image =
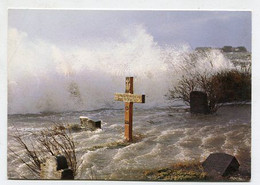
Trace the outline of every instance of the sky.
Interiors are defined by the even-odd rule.
[[[174,45],[187,44],[194,49],[197,47],[222,47],[226,45],[230,45],[235,47],[240,46],[244,46],[251,51],[251,12],[247,11],[147,11],[130,11],[92,10],[65,10],[13,9],[9,9],[8,16],[8,27],[26,35],[30,40],[43,40],[61,47],[70,47],[74,46],[83,47],[89,43],[100,43],[100,41],[108,42],[114,40],[122,42],[128,39],[127,35],[136,32],[136,27],[142,27],[152,38],[154,42],[161,46],[166,45]]]

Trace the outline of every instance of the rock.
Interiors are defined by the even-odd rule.
[[[74,179],[74,175],[72,170],[67,168],[69,167],[68,166],[66,158],[63,156],[60,155],[56,156],[52,156],[47,158],[45,163],[43,164],[41,164],[41,168],[40,177],[42,179],[64,179],[62,180],[70,179]]]
[[[64,180],[73,180],[74,179],[74,175],[72,170],[70,169],[64,169],[61,174],[61,179]]]
[[[41,164],[41,168],[40,177],[42,179],[61,179],[61,171],[57,171],[57,165],[56,158],[55,156],[51,156],[46,159],[45,163]]]
[[[208,114],[209,112],[209,110],[207,98],[207,94],[203,92],[199,91],[192,91],[190,94],[190,112],[193,113],[198,114],[196,113],[204,114]]]
[[[57,166],[57,171],[63,169],[67,169],[68,167],[67,161],[65,157],[61,155],[57,155],[59,156],[56,156]]]
[[[208,157],[202,164],[204,171],[211,175],[216,176],[226,176],[231,174],[236,171],[238,171],[240,165],[235,157],[231,155],[223,153],[212,153],[214,154],[210,154]]]
[[[99,120],[93,120],[89,118],[84,116],[80,116],[80,120],[81,126],[86,128],[92,130],[92,131],[97,129],[100,128],[101,128],[101,121]]]

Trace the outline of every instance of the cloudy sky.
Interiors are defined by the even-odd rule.
[[[95,41],[107,41],[114,40],[121,41],[127,38],[125,35],[135,31],[135,27],[141,27],[147,31],[152,37],[155,42],[162,46],[166,44],[171,45],[188,44],[193,48],[206,46],[213,47],[222,47],[225,45],[240,46],[244,46],[251,51],[251,13],[238,11],[123,11],[71,10],[14,10],[10,9],[8,15],[8,23],[9,29],[16,29],[18,32],[25,33],[30,40],[43,40],[61,47],[66,47],[77,46],[81,47],[87,44],[88,42],[95,43]]]

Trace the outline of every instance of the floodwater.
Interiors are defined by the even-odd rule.
[[[102,120],[102,128],[95,131],[83,131],[71,133],[76,143],[76,149],[79,168],[76,179],[93,179],[116,180],[143,180],[143,170],[165,167],[177,162],[195,160],[203,161],[210,153],[217,152],[224,152],[235,156],[238,160],[240,164],[240,170],[250,173],[251,163],[251,105],[245,105],[230,105],[220,108],[216,114],[212,115],[192,115],[184,108],[178,108],[172,109],[168,108],[138,109],[134,109],[133,135],[140,138],[134,142],[127,146],[115,147],[112,148],[106,147],[99,148],[95,150],[88,150],[92,147],[107,144],[124,140],[124,108],[111,110],[107,109],[81,112],[72,112],[41,114],[23,114],[9,115],[8,120],[8,132],[9,136],[16,130],[26,133],[29,131],[40,130],[47,126],[51,126],[52,122],[69,123],[79,123],[79,116],[87,116]],[[8,176],[11,179],[24,177],[34,178],[22,163],[8,155]],[[16,145],[9,137],[8,142],[8,147],[12,147]],[[17,151],[22,157],[25,151]]]

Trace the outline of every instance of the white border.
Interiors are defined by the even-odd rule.
[[[7,53],[6,49],[7,37],[7,8],[24,9],[24,8],[45,9],[75,9],[124,10],[219,10],[242,11],[247,10],[252,11],[252,55],[253,65],[252,69],[253,75],[253,86],[252,109],[252,178],[250,184],[260,184],[260,175],[260,148],[259,125],[258,121],[260,120],[259,107],[260,87],[259,89],[260,75],[259,69],[260,71],[259,42],[259,35],[260,31],[259,27],[260,13],[260,1],[256,0],[8,0],[0,0],[0,106],[0,122],[1,126],[0,137],[0,184],[35,184],[75,184],[105,184],[103,185],[121,184],[122,181],[60,181],[21,181],[7,180],[7,157],[6,153],[7,141],[7,72]],[[144,184],[151,185],[160,183],[161,185],[170,184],[202,184],[198,182],[188,182],[184,183],[178,182],[143,182],[129,181],[122,184],[124,184]],[[230,185],[235,183],[220,183]]]

